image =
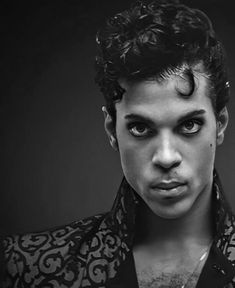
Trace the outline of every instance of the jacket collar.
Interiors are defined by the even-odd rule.
[[[213,204],[214,212],[215,225],[216,231],[216,235],[214,240],[214,244],[226,258],[230,261],[233,266],[235,266],[235,244],[234,246],[235,240],[235,219],[231,209],[226,200],[222,187],[220,180],[216,171],[214,172],[213,191],[213,196],[214,206]]]

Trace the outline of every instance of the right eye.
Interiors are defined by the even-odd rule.
[[[150,131],[150,129],[146,124],[142,123],[132,123],[128,125],[128,129],[131,134],[136,137],[144,137],[148,135],[149,135]]]

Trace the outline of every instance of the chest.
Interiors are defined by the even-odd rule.
[[[173,288],[195,288],[197,284],[200,274],[204,264],[204,261],[195,262],[190,260],[184,261],[167,259],[165,260],[161,260],[153,258],[149,258],[139,257],[140,255],[134,253],[135,267],[139,288],[166,288],[164,287]]]
[[[169,273],[162,271],[152,271],[154,270],[148,268],[143,271],[137,271],[137,277],[139,288],[166,288],[164,287],[172,288],[195,288],[200,274],[198,273],[194,273],[192,274],[185,271],[186,272],[173,272]]]

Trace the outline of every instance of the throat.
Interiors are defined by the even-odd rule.
[[[153,212],[145,203],[141,203],[138,208],[136,220],[136,225],[135,238],[134,240],[135,244],[154,243],[161,246],[165,243],[175,244],[176,246],[187,243],[195,243],[195,242],[203,244],[208,243],[208,240],[212,239],[214,234],[214,228],[211,207],[210,203],[208,203],[207,208],[200,212],[191,210],[188,214],[176,219],[165,219],[160,217]]]
[[[199,278],[200,274],[208,256],[214,234],[214,229],[210,197],[209,195],[207,201],[199,201],[185,214],[178,218],[172,219],[162,218],[157,215],[143,202],[138,206],[134,243],[133,250],[133,254],[138,282],[140,288],[162,288],[166,287],[183,288],[194,288]]]

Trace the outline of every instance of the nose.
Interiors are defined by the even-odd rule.
[[[176,167],[180,165],[182,158],[181,154],[177,146],[177,144],[174,138],[174,135],[170,135],[170,133],[165,133],[157,137],[152,158],[152,163],[156,166],[164,170],[168,170]]]

